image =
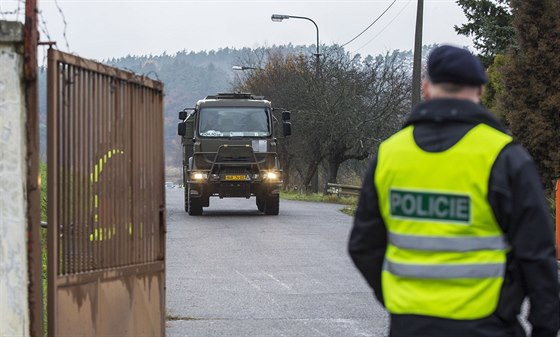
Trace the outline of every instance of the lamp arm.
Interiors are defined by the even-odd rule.
[[[315,21],[310,18],[301,16],[295,16],[289,15],[290,18],[303,19],[310,21],[315,25],[317,33],[317,39],[316,50],[317,48],[316,56],[318,57],[320,56],[319,47],[319,30],[318,26],[315,22]]]

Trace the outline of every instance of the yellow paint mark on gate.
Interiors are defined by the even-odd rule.
[[[114,224],[111,229],[99,227],[99,212],[100,198],[98,194],[93,195],[93,202],[95,211],[94,218],[94,222],[97,227],[93,231],[89,236],[89,241],[98,241],[109,240],[115,236],[116,236],[117,232],[116,228],[119,227]],[[103,168],[103,164],[107,165],[109,159],[116,155],[126,153],[122,150],[116,149],[112,149],[100,157],[98,162],[94,167],[90,176],[90,182],[92,185],[99,182]],[[130,222],[124,225],[125,229],[125,232],[128,231],[128,235],[132,238],[133,230],[133,224]],[[143,239],[143,225],[142,221],[139,225],[139,231],[140,239]]]

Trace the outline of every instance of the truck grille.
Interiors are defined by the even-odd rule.
[[[245,168],[237,168],[234,167],[230,168],[223,168],[218,172],[222,175],[242,175],[251,174],[251,170],[249,170]]]

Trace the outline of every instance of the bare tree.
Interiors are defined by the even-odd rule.
[[[410,72],[406,60],[395,53],[373,58],[362,59],[359,55],[352,57],[341,48],[335,46],[323,49],[324,55],[318,68],[314,58],[298,55],[276,53],[269,55],[263,70],[250,73],[241,78],[236,88],[267,96],[276,106],[291,109],[294,127],[294,133],[291,139],[281,143],[281,157],[283,168],[304,186],[308,186],[313,176],[324,161],[328,168],[327,178],[328,182],[336,182],[340,164],[352,159],[362,160],[368,158],[378,143],[396,130],[405,113],[410,107]]]

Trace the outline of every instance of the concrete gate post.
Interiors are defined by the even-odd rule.
[[[0,336],[29,336],[30,327],[29,318],[28,283],[27,249],[26,180],[26,121],[25,98],[23,72],[23,25],[18,22],[0,21]]]

